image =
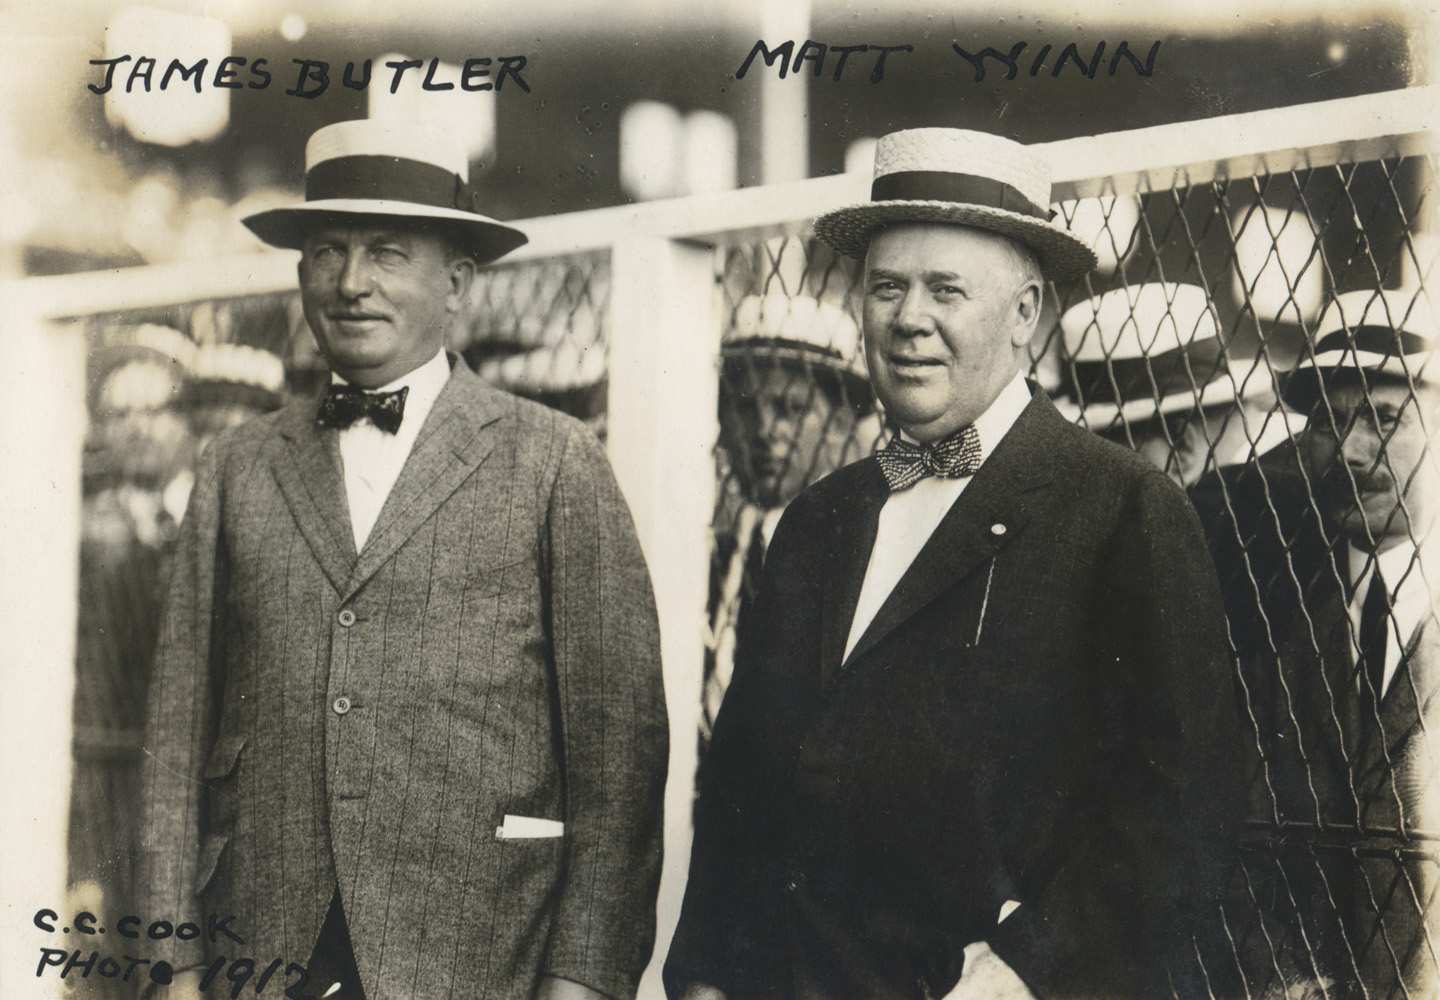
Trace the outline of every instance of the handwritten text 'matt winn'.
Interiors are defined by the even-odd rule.
[[[1074,41],[1059,48],[1047,43],[1029,52],[1029,42],[1020,40],[1004,50],[988,46],[971,51],[954,42],[951,46],[966,73],[973,71],[973,82],[982,82],[989,74],[1004,73],[1004,80],[1014,80],[1023,69],[1033,78],[1047,72],[1050,77],[1081,75],[1093,80],[1104,66],[1109,76],[1115,76],[1123,63],[1141,77],[1151,77],[1161,42],[1156,40],[1142,61],[1127,41],[1121,41],[1106,58],[1108,44],[1104,41],[1083,48]],[[829,68],[829,78],[837,83],[852,65],[868,71],[871,84],[884,80],[888,58],[915,51],[913,44],[891,45],[858,44],[834,45],[807,39],[798,45],[791,39],[772,46],[763,40],[757,40],[735,73],[735,79],[743,79],[757,59],[776,71],[779,78],[796,75],[808,67],[814,77],[821,77]]]

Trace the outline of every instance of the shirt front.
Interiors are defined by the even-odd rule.
[[[432,408],[452,373],[443,348],[428,362],[374,391],[389,392],[408,386],[401,425],[394,435],[381,430],[366,417],[339,431],[339,446],[346,492],[356,550],[362,550]],[[340,375],[332,373],[332,384],[349,384]]]
[[[945,479],[930,475],[904,490],[889,494],[880,512],[876,536],[852,622],[844,654],[846,660],[897,584],[973,476]],[[982,465],[1030,402],[1031,394],[1025,378],[1017,373],[987,409],[972,423],[980,440],[980,458]]]
[[[1361,616],[1374,568],[1378,565],[1381,578],[1390,595],[1391,605],[1390,619],[1386,624],[1386,652],[1381,697],[1388,691],[1406,648],[1430,609],[1429,589],[1424,578],[1418,550],[1413,544],[1403,543],[1374,554],[1350,545],[1349,550],[1350,577],[1354,587],[1348,610],[1351,622],[1351,664],[1358,663]]]

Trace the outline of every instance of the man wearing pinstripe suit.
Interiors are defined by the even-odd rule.
[[[474,211],[464,154],[413,128],[350,121],[319,130],[307,146],[306,203],[244,220],[267,243],[299,249],[303,310],[335,378],[322,402],[302,401],[220,437],[201,462],[178,553],[153,677],[137,888],[146,918],[198,922],[215,913],[243,940],[173,942],[165,957],[193,981],[221,955],[309,966],[286,976],[317,998],[631,997],[652,947],[667,736],[653,595],[628,512],[598,445],[576,421],[489,388],[441,347],[445,331],[463,307],[477,266],[520,246],[525,236]]]

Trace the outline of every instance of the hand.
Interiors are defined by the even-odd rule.
[[[964,950],[964,961],[961,978],[944,1000],[1037,1000],[1023,981],[1001,958],[992,951],[985,941],[971,943]]]
[[[536,1000],[609,1000],[606,996],[588,987],[570,980],[551,976],[546,976],[541,979],[536,995]]]

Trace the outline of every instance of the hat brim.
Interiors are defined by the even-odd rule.
[[[1118,404],[1112,401],[1100,401],[1081,406],[1066,398],[1054,400],[1058,410],[1072,422],[1078,422],[1082,417],[1086,426],[1093,430],[1103,430],[1120,421],[1128,425],[1156,417],[1194,410],[1201,410],[1241,404],[1242,398],[1241,389],[1230,373],[1226,371],[1200,389],[1199,394],[1183,391],[1162,396],[1158,401],[1147,398],[1132,399]]]
[[[873,410],[875,405],[874,391],[867,374],[857,366],[848,364],[831,354],[813,346],[802,344],[781,344],[772,339],[733,342],[721,347],[721,364],[736,365],[748,365],[783,364],[801,375],[817,371],[834,376],[846,384],[848,400],[861,414]]]
[[[394,200],[332,199],[312,201],[289,207],[268,210],[246,217],[241,221],[266,244],[287,249],[301,249],[307,233],[321,225],[353,225],[362,220],[403,220],[435,228],[451,236],[479,264],[491,263],[527,243],[529,238],[521,231],[498,221],[472,212]]]
[[[1381,379],[1391,383],[1413,383],[1417,385],[1433,385],[1440,376],[1436,368],[1440,363],[1432,359],[1432,352],[1415,352],[1399,356],[1392,354],[1381,355],[1370,352],[1345,350],[1325,352],[1295,368],[1287,377],[1281,391],[1281,400],[1293,409],[1306,413],[1312,410],[1326,388],[1337,375],[1366,380]]]
[[[1099,262],[1093,250],[1075,234],[1045,221],[1002,209],[944,201],[889,200],[859,204],[829,212],[817,219],[814,225],[815,233],[820,240],[842,255],[864,260],[873,232],[885,225],[902,222],[944,223],[968,226],[1010,237],[1024,244],[1036,253],[1045,279],[1056,281],[1078,278],[1094,269]]]

